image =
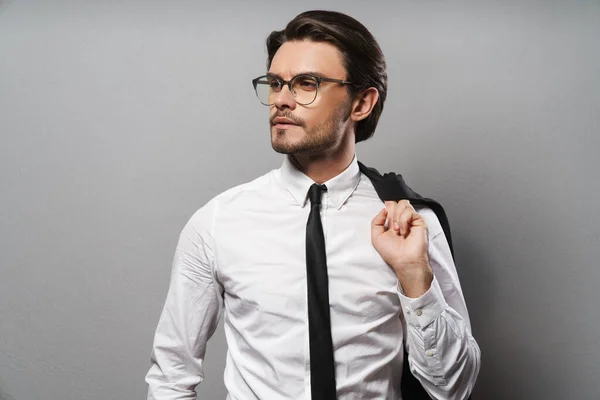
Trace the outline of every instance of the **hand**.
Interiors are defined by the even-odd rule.
[[[372,220],[371,235],[372,244],[385,261],[393,268],[399,280],[405,294],[409,297],[419,297],[428,290],[433,279],[433,273],[429,263],[428,252],[428,233],[426,224],[423,218],[413,207],[408,200],[401,200],[400,202],[386,201],[385,206]]]

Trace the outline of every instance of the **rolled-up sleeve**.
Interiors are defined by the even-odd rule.
[[[418,211],[423,214],[434,234],[430,237],[428,254],[435,277],[428,291],[418,298],[405,297],[399,286],[399,295],[403,310],[406,336],[406,344],[411,372],[421,383],[433,399],[461,400],[468,398],[475,384],[480,366],[480,349],[472,335],[469,317],[452,256],[444,234],[434,213],[429,209]]]
[[[217,283],[214,274],[214,222],[216,211],[216,202],[212,200],[194,214],[181,232],[173,261],[168,292],[155,334],[151,356],[151,366],[146,376],[148,386],[148,400],[196,399],[195,387],[203,380],[203,365],[207,342],[217,328],[223,305],[223,294],[221,286]]]

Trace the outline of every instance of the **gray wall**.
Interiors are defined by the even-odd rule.
[[[167,290],[172,256],[179,231],[193,212],[217,193],[278,167],[282,158],[270,149],[266,109],[256,101],[249,81],[264,71],[264,37],[304,9],[323,7],[347,12],[365,22],[381,43],[389,64],[390,87],[386,109],[374,139],[358,146],[359,159],[380,169],[401,171],[413,187],[445,204],[454,230],[459,271],[477,338],[484,354],[475,399],[600,399],[600,267],[600,195],[598,150],[600,146],[600,1],[391,1],[368,4],[364,1],[247,2],[151,1],[0,1],[0,400],[143,399],[153,333]],[[210,341],[205,382],[198,390],[203,399],[224,399],[222,376],[226,346],[220,329]]]

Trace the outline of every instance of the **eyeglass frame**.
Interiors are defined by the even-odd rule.
[[[354,85],[354,83],[345,80],[329,78],[319,76],[308,73],[301,73],[296,75],[287,81],[278,76],[274,74],[269,74],[263,75],[253,79],[252,82],[257,97],[261,103],[266,106],[271,106],[275,104],[275,102],[272,104],[266,104],[261,101],[257,90],[258,81],[263,78],[272,78],[276,79],[279,83],[280,88],[278,93],[280,93],[284,85],[288,85],[287,86],[294,99],[298,104],[303,105],[310,105],[316,100],[321,82],[329,82],[336,83],[344,85]],[[296,97],[292,89],[292,82],[299,77],[303,76],[313,78],[316,82],[315,95],[314,99],[308,103],[300,103],[295,100]]]

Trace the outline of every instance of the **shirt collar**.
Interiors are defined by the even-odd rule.
[[[345,202],[355,190],[360,180],[360,172],[357,160],[356,153],[351,163],[343,172],[324,183],[327,187],[327,194],[326,196],[335,208],[340,209]],[[296,202],[300,207],[304,207],[307,202],[309,188],[315,183],[312,179],[296,168],[289,158],[287,154],[279,171],[279,175],[281,183],[290,193]]]

